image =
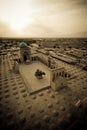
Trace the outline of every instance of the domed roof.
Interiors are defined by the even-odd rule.
[[[25,42],[21,42],[19,46],[21,47],[19,48],[24,48],[28,47],[26,43]]]

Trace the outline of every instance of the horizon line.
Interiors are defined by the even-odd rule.
[[[0,39],[25,39],[38,38],[87,38],[87,37],[83,36],[85,37],[77,37],[73,36],[75,37],[71,36],[73,37],[0,37]]]

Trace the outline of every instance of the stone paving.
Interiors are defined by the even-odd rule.
[[[3,59],[4,58],[0,57],[2,61],[1,60],[0,67],[0,130],[28,130],[32,127],[35,126],[35,130],[38,129],[42,130],[42,127],[44,130],[50,128],[51,124],[55,126],[56,125],[61,121],[68,118],[69,114],[69,109],[70,103],[75,101],[79,98],[80,99],[84,99],[82,98],[87,97],[87,72],[80,69],[75,66],[72,66],[67,64],[60,61],[58,61],[58,65],[60,66],[64,66],[68,72],[69,70],[77,76],[77,77],[71,80],[69,80],[69,86],[66,88],[62,90],[57,92],[53,92],[51,89],[45,90],[34,95],[29,95],[23,80],[20,74],[15,73],[11,71],[12,64],[11,59],[10,60],[8,56]]]
[[[33,94],[32,93],[38,92],[36,91],[41,91],[42,90],[50,87],[50,72],[48,68],[49,67],[47,67],[43,64],[40,62],[34,62],[28,65],[24,64],[21,64],[19,67],[22,78],[23,78],[29,92],[29,93]],[[44,72],[45,72],[45,74],[43,78],[42,79],[38,79],[35,75],[35,73],[37,69],[39,69]]]

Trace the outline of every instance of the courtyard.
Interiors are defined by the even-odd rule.
[[[29,93],[31,94],[36,92],[39,91],[43,90],[50,87],[50,71],[47,66],[46,66],[40,62],[36,61],[38,62],[33,62],[27,65],[25,64],[21,64],[19,67],[20,73],[23,79]],[[42,79],[38,79],[35,75],[35,73],[37,69],[41,70],[41,71],[45,72],[45,74]]]

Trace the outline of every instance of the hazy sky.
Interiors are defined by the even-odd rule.
[[[87,0],[0,0],[0,37],[87,37]]]

